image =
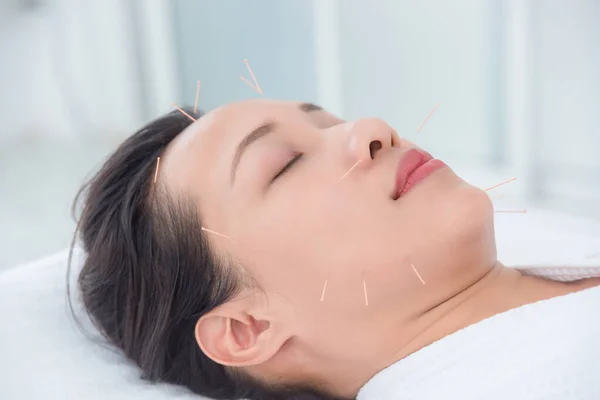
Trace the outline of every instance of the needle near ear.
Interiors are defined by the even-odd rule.
[[[154,183],[158,182],[157,181],[158,176],[160,161],[160,157],[157,157],[156,170],[155,168]]]
[[[232,238],[228,236],[217,232],[206,228],[205,227],[201,227],[201,230],[204,231],[211,233],[218,236],[223,237],[228,239],[233,240]]]

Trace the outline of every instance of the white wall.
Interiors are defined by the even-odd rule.
[[[0,115],[4,127],[0,134],[0,143],[6,143],[9,139],[23,136],[66,138],[100,135],[122,135],[140,122],[139,95],[139,83],[136,74],[131,30],[125,2],[120,0],[47,0],[31,10],[18,7],[19,1],[10,2],[3,5],[3,22],[0,28],[0,52],[2,59],[0,66]]]
[[[537,163],[541,197],[554,206],[567,206],[571,209],[599,215],[600,193],[600,2],[593,0],[575,0],[568,2],[556,0],[534,1],[533,36],[535,47],[535,75],[531,77],[535,95],[534,126],[538,146]]]
[[[138,13],[131,12],[140,1],[110,0],[40,0],[37,7],[24,9],[20,0],[0,1],[0,132],[0,228],[0,270],[61,250],[69,245],[74,227],[70,214],[70,207],[77,191],[86,178],[98,168],[105,157],[127,136],[142,124],[144,105],[158,105],[143,98],[142,94],[153,95],[155,89],[167,94],[162,102],[169,102],[169,77],[164,64],[159,61],[153,63],[154,69],[162,71],[160,79],[145,78],[154,82],[142,90],[143,81],[140,76],[139,44],[134,35],[134,26],[142,32],[151,24]],[[143,52],[159,60],[166,58],[159,41],[151,43],[159,53]],[[155,0],[145,2],[161,22],[169,17],[151,6]],[[155,106],[146,113],[159,112]],[[163,28],[162,37],[168,39]]]
[[[494,96],[498,82],[498,70],[493,58],[499,43],[493,33],[500,20],[491,16],[495,8],[493,1],[479,0],[457,0],[449,2],[426,0],[417,2],[406,0],[378,0],[367,5],[361,0],[339,1],[339,10],[344,109],[350,119],[365,115],[380,116],[391,122],[401,136],[415,140],[441,157],[467,159],[476,162],[494,157],[493,132],[496,121]],[[437,102],[441,105],[423,132],[416,136],[415,131]]]
[[[289,0],[285,1],[259,0],[200,1],[194,0],[177,0],[173,1],[175,41],[180,63],[178,74],[181,100],[189,104],[193,104],[197,80],[203,80],[200,108],[210,109],[228,102],[257,97],[257,93],[240,81],[240,74],[251,79],[243,61],[247,58],[266,98],[305,100],[315,100],[317,80],[315,57],[316,38],[313,23],[313,2],[305,0]]]
[[[517,182],[506,188],[510,198],[500,203],[521,208],[532,206],[546,207],[600,219],[600,106],[600,2],[594,0],[550,1],[518,0],[469,0],[441,1],[377,0],[366,5],[360,0],[335,1],[340,11],[335,24],[340,28],[333,32],[340,44],[341,97],[346,118],[355,118],[366,115],[381,116],[391,123],[401,135],[416,142],[446,160],[475,185],[489,185],[517,175]],[[437,102],[440,106],[423,131],[417,135],[414,131]]]

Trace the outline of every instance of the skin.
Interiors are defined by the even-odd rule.
[[[302,111],[297,102],[257,100],[229,104],[210,112],[190,126],[166,150],[158,179],[174,192],[194,195],[205,227],[233,239],[207,233],[216,252],[234,257],[241,272],[252,277],[261,288],[249,289],[201,318],[196,325],[196,340],[203,351],[217,363],[241,368],[267,381],[316,382],[333,394],[351,398],[377,372],[423,347],[462,328],[503,311],[598,284],[598,279],[566,284],[525,276],[502,265],[496,258],[492,204],[486,193],[462,180],[449,168],[440,169],[418,184],[398,200],[391,199],[398,162],[414,144],[402,139],[384,120],[370,118],[347,122],[325,111]],[[231,169],[236,147],[247,134],[269,120],[279,125],[273,132],[250,145],[240,159],[232,186]],[[272,180],[298,152],[303,155],[282,177]],[[421,282],[411,267],[412,262],[426,283]],[[340,179],[358,160],[362,160],[344,179]],[[366,306],[363,279],[367,288],[368,302]],[[321,302],[325,280],[328,286]]]

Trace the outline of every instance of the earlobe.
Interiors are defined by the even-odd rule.
[[[237,367],[256,365],[263,363],[275,355],[288,338],[284,335],[283,331],[269,321],[265,320],[258,320],[249,315],[224,315],[220,313],[209,313],[197,321],[195,328],[195,335],[198,345],[205,354],[214,361],[223,365]]]

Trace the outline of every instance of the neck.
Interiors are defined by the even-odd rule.
[[[415,325],[411,328],[412,334],[394,355],[392,363],[401,359],[442,338],[489,317],[527,304],[565,294],[578,290],[580,285],[558,282],[536,277],[525,276],[518,271],[504,266],[499,261],[487,273],[467,287],[424,312],[415,319]]]
[[[368,362],[354,364],[345,370],[338,382],[328,387],[332,392],[341,394],[343,398],[352,398],[367,381],[382,370],[433,343],[462,329],[495,315],[524,305],[574,292],[600,284],[600,277],[569,283],[555,281],[524,275],[517,270],[505,267],[500,262],[496,262],[486,273],[459,290],[455,290],[452,294],[434,301],[433,306],[410,318],[410,322],[403,320],[401,326],[388,325],[378,336],[379,349]],[[428,289],[435,290],[430,285]]]
[[[496,262],[494,266],[483,276],[459,292],[438,302],[435,306],[424,311],[419,315],[415,317],[411,326],[402,328],[402,333],[395,338],[402,337],[402,342],[389,342],[389,348],[395,344],[397,349],[392,355],[386,354],[369,367],[378,366],[371,371],[369,378],[374,374],[428,345],[471,325],[500,313],[531,303],[566,294],[600,284],[600,279],[593,279],[569,283],[558,282],[536,277],[525,276],[517,270],[505,267],[500,262]]]

